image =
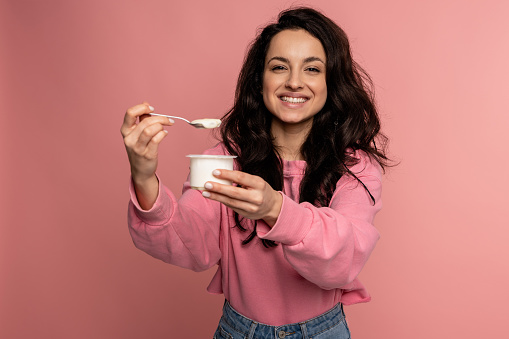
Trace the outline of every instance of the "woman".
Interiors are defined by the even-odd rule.
[[[334,22],[311,8],[298,8],[281,12],[277,22],[264,28],[250,47],[238,80],[234,106],[223,118],[221,130],[222,142],[204,153],[237,155],[235,170],[214,171],[215,177],[235,182],[232,186],[208,182],[203,192],[191,189],[188,181],[179,200],[156,178],[157,148],[167,133],[163,128],[174,123],[163,117],[147,117],[154,108],[146,103],[128,109],[121,129],[131,165],[132,180],[129,210],[129,228],[136,246],[151,255],[172,264],[198,271],[218,265],[217,272],[207,289],[212,293],[224,294],[226,301],[215,338],[333,338],[349,338],[350,334],[345,320],[342,305],[370,301],[370,296],[357,278],[380,236],[373,224],[374,215],[381,209],[381,172],[387,160],[383,150],[376,148],[375,139],[385,141],[369,86],[369,78],[352,59],[346,35]]]

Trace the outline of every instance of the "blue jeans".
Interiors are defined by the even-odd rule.
[[[230,339],[281,339],[285,338],[290,339],[350,339],[350,333],[341,304],[338,304],[330,310],[319,316],[309,320],[298,323],[279,326],[272,326],[258,323],[243,316],[233,309],[230,304],[226,300],[223,310],[223,315],[220,320],[218,327],[214,335],[214,339],[221,339],[225,338]]]

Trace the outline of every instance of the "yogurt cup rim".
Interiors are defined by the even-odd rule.
[[[185,156],[191,158],[195,158],[214,159],[232,159],[237,158],[237,156],[227,155],[206,155],[200,154],[202,155],[194,154],[190,154],[188,155]]]

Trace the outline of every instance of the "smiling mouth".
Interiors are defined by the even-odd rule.
[[[302,97],[298,97],[298,98],[286,96],[281,96],[280,99],[281,101],[291,103],[303,103],[309,100],[307,99],[309,98]]]

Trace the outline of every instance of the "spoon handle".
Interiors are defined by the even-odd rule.
[[[153,113],[149,113],[149,115],[158,116],[162,116],[170,118],[174,118],[182,120],[190,124],[191,124],[191,122],[184,118],[176,116],[173,116],[161,114]]]

